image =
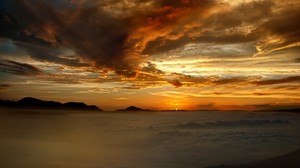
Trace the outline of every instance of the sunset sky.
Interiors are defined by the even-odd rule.
[[[78,101],[96,105],[105,110],[115,110],[132,105],[152,109],[179,109],[194,110],[198,109],[239,110],[256,110],[270,108],[300,107],[300,0],[173,0],[0,0],[0,99],[17,100],[29,96],[45,100],[51,100],[63,102]]]

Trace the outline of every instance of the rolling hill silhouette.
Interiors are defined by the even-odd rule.
[[[150,111],[148,109],[144,109],[134,106],[130,106],[125,109],[120,109],[116,111]]]
[[[103,111],[101,109],[94,105],[86,105],[85,103],[81,102],[73,102],[63,103],[52,101],[46,101],[30,97],[26,97],[22,99],[21,99],[18,101],[0,100],[0,105],[1,107],[14,108],[37,108],[56,109],[84,110]]]

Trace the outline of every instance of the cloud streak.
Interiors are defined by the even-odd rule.
[[[300,76],[289,76],[291,77],[287,77],[279,79],[271,79],[258,81],[252,82],[253,84],[260,85],[272,85],[276,84],[291,83],[300,83]]]
[[[6,84],[1,84],[0,87],[0,91],[5,91],[12,87],[12,85]]]
[[[17,75],[29,76],[33,76],[37,75],[42,74],[42,71],[36,67],[32,65],[8,60],[0,60],[0,71],[9,73]]]

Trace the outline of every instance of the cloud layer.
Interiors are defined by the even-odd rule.
[[[72,62],[60,58],[63,53],[60,48],[66,48],[71,50],[85,60],[90,61],[90,64],[100,69],[114,70],[118,74],[128,77],[132,77],[136,75],[139,63],[143,60],[141,54],[145,48],[148,42],[167,35],[173,34],[173,39],[181,36],[185,25],[190,24],[192,18],[195,14],[199,15],[209,9],[214,4],[210,1],[200,1],[196,0],[175,2],[166,0],[162,1],[130,1],[134,7],[130,8],[130,4],[120,1],[106,1],[102,2],[92,1],[82,1],[81,3],[62,1],[58,4],[54,4],[48,1],[28,1],[15,0],[11,1],[4,1],[4,10],[1,14],[1,22],[5,25],[1,30],[1,37],[15,41],[18,46],[25,49],[33,58],[40,60],[54,62],[60,62],[67,65],[73,65],[80,66],[80,63]],[[62,5],[59,9],[58,5]]]
[[[1,21],[2,25],[0,34],[2,38],[14,41],[17,46],[26,50],[36,60],[59,63],[70,66],[87,66],[86,62],[95,67],[104,70],[114,70],[117,74],[129,77],[134,77],[139,69],[139,65],[146,61],[146,56],[167,52],[191,43],[217,43],[229,44],[251,42],[257,49],[256,55],[292,47],[299,46],[299,30],[300,26],[295,20],[300,17],[296,7],[299,3],[292,1],[295,7],[285,8],[285,4],[274,1],[255,1],[232,6],[226,2],[209,0],[181,0],[177,1],[165,0],[161,1],[155,0],[142,1],[138,0],[118,1],[113,0],[101,1],[88,0],[82,1],[57,1],[53,2],[45,0],[41,1],[25,0],[4,0],[1,6]],[[65,52],[66,48],[82,59],[67,60],[62,57],[71,53]]]

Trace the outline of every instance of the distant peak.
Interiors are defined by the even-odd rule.
[[[132,110],[140,110],[141,108],[134,106],[130,106],[127,108],[125,109]]]
[[[26,97],[24,98],[23,98],[18,101],[17,102],[17,103],[26,104],[36,104],[44,101],[36,98],[30,97]]]
[[[41,100],[36,98],[30,97],[25,97],[21,99],[18,101],[31,100]]]
[[[116,111],[149,111],[147,109],[143,109],[135,106],[130,106],[125,109],[121,109]]]

